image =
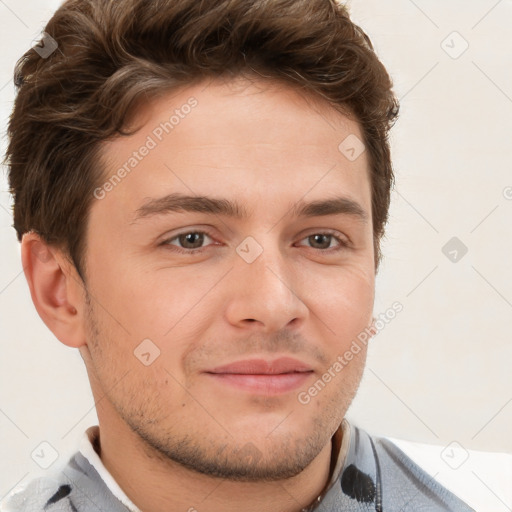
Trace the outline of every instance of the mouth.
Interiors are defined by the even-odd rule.
[[[293,358],[283,357],[270,361],[259,359],[254,359],[239,361],[214,368],[204,373],[220,384],[236,388],[247,392],[259,394],[274,395],[290,392],[304,385],[304,384],[315,371],[309,365]]]

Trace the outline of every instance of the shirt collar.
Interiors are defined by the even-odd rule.
[[[141,512],[131,500],[127,496],[106,468],[98,455],[99,447],[99,426],[91,426],[86,431],[81,441],[79,451],[89,462],[95,469],[112,494],[128,508],[130,512]]]
[[[302,510],[302,512],[309,512],[315,510],[334,485],[339,479],[345,465],[350,444],[351,434],[351,427],[349,422],[344,418],[341,424],[334,434],[331,440],[332,444],[330,475],[328,482],[318,497],[307,507]]]

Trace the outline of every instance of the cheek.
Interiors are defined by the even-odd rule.
[[[351,339],[365,329],[371,321],[373,311],[374,295],[374,279],[371,273],[355,267],[346,267],[337,269],[325,275],[320,279],[315,279],[310,282],[317,284],[314,288],[308,283],[308,291],[305,295],[310,297],[308,305],[311,311],[323,321],[327,330],[341,343],[350,343]]]
[[[226,274],[225,270],[212,268],[200,273],[197,267],[192,266],[188,269],[161,268],[128,273],[118,272],[116,277],[110,275],[109,279],[117,286],[101,284],[101,296],[112,315],[102,315],[118,347],[117,351],[128,350],[135,351],[143,341],[149,339],[151,343],[145,342],[151,350],[159,354],[155,366],[162,365],[174,374],[181,373],[181,362],[188,352],[194,350],[204,341],[205,333],[222,314],[222,307],[226,304],[218,298],[222,287],[222,276]],[[151,342],[157,347],[152,349]]]
[[[182,279],[183,269],[167,269],[141,268],[140,262],[136,264],[128,258],[124,259],[119,258],[115,261],[106,257],[95,258],[91,274],[90,291],[96,302],[106,315],[105,320],[112,330],[134,339],[159,338],[172,328],[178,319],[186,315],[203,291],[201,280]]]

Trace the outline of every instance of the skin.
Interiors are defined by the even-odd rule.
[[[300,403],[296,395],[312,386],[364,329],[371,326],[375,279],[370,186],[366,153],[350,162],[337,147],[351,133],[363,138],[358,124],[319,99],[305,96],[288,86],[241,80],[206,82],[165,94],[143,107],[134,120],[140,129],[133,135],[108,141],[102,146],[106,180],[146,141],[153,129],[194,96],[199,103],[126,177],[101,199],[93,199],[87,227],[86,279],[84,284],[62,250],[47,245],[31,232],[23,237],[22,258],[33,301],[41,317],[62,343],[79,348],[87,368],[99,418],[102,461],[128,496],[144,512],[176,510],[223,511],[297,511],[314,500],[328,482],[332,438],[358,389],[366,359],[365,347],[307,404]],[[311,369],[299,387],[278,394],[270,387],[256,391],[241,389],[205,372],[214,367],[254,357],[269,360],[288,355],[301,361]],[[145,201],[172,193],[200,195],[237,201],[249,214],[243,220],[219,214],[173,211],[135,220],[136,212]],[[367,222],[349,213],[296,218],[291,208],[299,202],[328,199],[341,195],[357,202],[367,214]],[[149,366],[144,365],[133,353],[144,339],[150,339],[161,353]],[[250,235],[264,251],[250,264],[235,249]],[[176,235],[206,231],[208,236],[196,238]],[[204,247],[200,253],[191,254],[192,247]]]

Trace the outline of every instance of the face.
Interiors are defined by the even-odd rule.
[[[358,124],[321,103],[303,97],[289,87],[240,81],[207,82],[156,98],[139,113],[137,133],[104,144],[105,184],[96,190],[87,228],[86,280],[88,312],[85,325],[89,373],[96,383],[95,393],[107,393],[99,417],[103,429],[116,417],[135,432],[146,448],[164,460],[171,460],[201,473],[246,481],[273,480],[297,475],[320,453],[340,424],[360,382],[367,354],[363,347],[342,370],[332,371],[333,365],[371,321],[374,296],[374,262],[370,186],[366,153],[349,160],[338,147],[349,135],[363,139]],[[322,378],[330,368],[331,379]]]

